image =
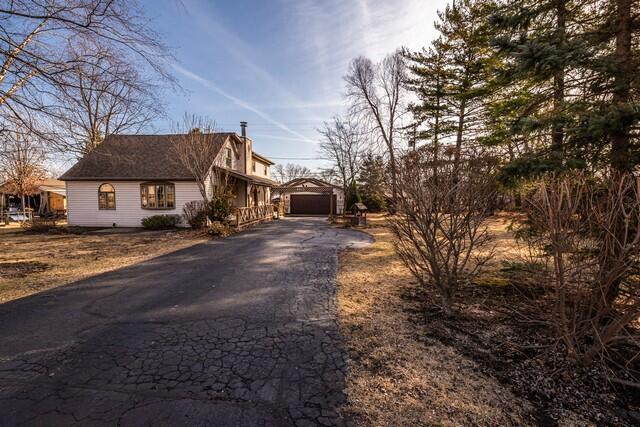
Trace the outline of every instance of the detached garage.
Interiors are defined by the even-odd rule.
[[[288,182],[280,186],[273,189],[274,195],[279,195],[281,201],[284,205],[285,214],[296,215],[309,215],[328,216],[330,211],[334,214],[343,214],[344,196],[341,188],[332,184],[313,178],[300,178]]]
[[[333,195],[333,203],[331,203],[329,194],[290,194],[290,214],[325,215],[332,209],[332,214],[337,214],[337,195]]]

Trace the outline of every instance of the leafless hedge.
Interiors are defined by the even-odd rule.
[[[590,178],[580,173],[573,173],[561,177],[549,176],[536,183],[534,190],[525,197],[523,206],[528,215],[531,230],[529,242],[548,266],[539,280],[547,284],[551,309],[545,314],[558,340],[563,343],[569,356],[578,363],[588,365],[598,358],[605,358],[616,345],[631,345],[638,348],[637,324],[640,314],[640,270],[638,266],[640,251],[640,191],[637,178],[629,174],[595,178]]]
[[[450,314],[455,291],[460,284],[476,275],[491,256],[493,251],[485,223],[486,218],[491,215],[495,197],[495,186],[488,172],[488,165],[483,158],[468,154],[458,166],[454,161],[451,153],[444,153],[428,148],[423,148],[406,156],[398,168],[398,177],[403,186],[397,201],[397,214],[390,220],[391,228],[395,236],[395,249],[402,260],[422,286],[434,286],[438,292],[444,312]]]

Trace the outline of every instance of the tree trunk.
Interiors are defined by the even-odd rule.
[[[631,26],[631,5],[633,0],[617,0],[616,32],[615,67],[613,98],[613,103],[619,115],[623,116],[629,107],[631,79],[633,72],[631,68],[632,64],[631,39],[632,35]],[[630,170],[629,153],[630,131],[629,133],[630,124],[623,119],[623,121],[612,136],[611,161],[613,169],[619,172],[625,172]]]
[[[26,210],[25,195],[21,193],[22,212],[23,214],[22,222],[26,222]]]
[[[434,168],[434,181],[437,185],[438,181],[438,172],[439,138],[440,127],[441,103],[441,82],[440,75],[441,74],[437,73],[436,78],[436,111],[434,115],[435,120],[434,125],[433,144],[434,156],[433,154]]]
[[[466,101],[467,100],[463,99],[460,105],[459,116],[457,128],[456,143],[456,149],[454,155],[454,176],[457,177],[459,168],[463,136],[465,119],[466,107]]]
[[[554,119],[562,118],[562,112],[565,95],[565,91],[564,66],[562,66],[555,72],[553,85],[554,85],[553,101]],[[564,126],[560,123],[554,123],[552,130],[551,159],[555,167],[561,167],[564,156],[563,144],[564,136]],[[556,7],[557,37],[557,42],[562,53],[565,46],[566,28],[566,9],[565,0],[558,0]]]
[[[630,91],[632,70],[629,68],[632,63],[631,42],[631,4],[633,0],[616,0],[617,7],[616,58],[613,103],[621,116],[628,107],[630,99]],[[622,123],[612,137],[611,161],[614,172],[613,179],[621,179],[623,173],[630,171],[631,165],[629,158],[630,126],[626,123]],[[609,305],[613,303],[619,294],[621,282],[617,278],[608,288],[604,297],[604,302]],[[615,233],[619,241],[623,241],[625,230],[624,220],[621,216],[615,225]],[[621,246],[614,246],[613,251],[625,251]],[[618,256],[614,255],[611,257],[615,260]]]
[[[392,196],[392,204],[395,206],[397,199],[397,170],[394,149],[393,145],[393,141],[390,137],[387,145],[388,145],[390,165],[391,178]]]

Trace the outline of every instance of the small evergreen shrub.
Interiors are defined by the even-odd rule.
[[[362,201],[367,207],[369,211],[375,213],[379,212],[383,212],[387,207],[385,198],[383,194],[379,193],[367,192],[363,192],[362,197]]]
[[[154,215],[149,217],[143,218],[141,222],[143,227],[150,230],[161,230],[173,228],[179,223],[180,217],[177,215]]]
[[[208,211],[207,215],[212,222],[226,222],[228,218],[233,212],[234,208],[233,205],[234,195],[230,192],[215,192],[208,204]]]
[[[355,204],[358,203],[362,203],[362,198],[358,189],[355,183],[348,186],[345,196],[345,207],[348,212],[352,211]]]

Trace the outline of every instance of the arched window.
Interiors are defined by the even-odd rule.
[[[99,186],[98,194],[99,210],[116,210],[115,188],[109,183],[105,183]]]

